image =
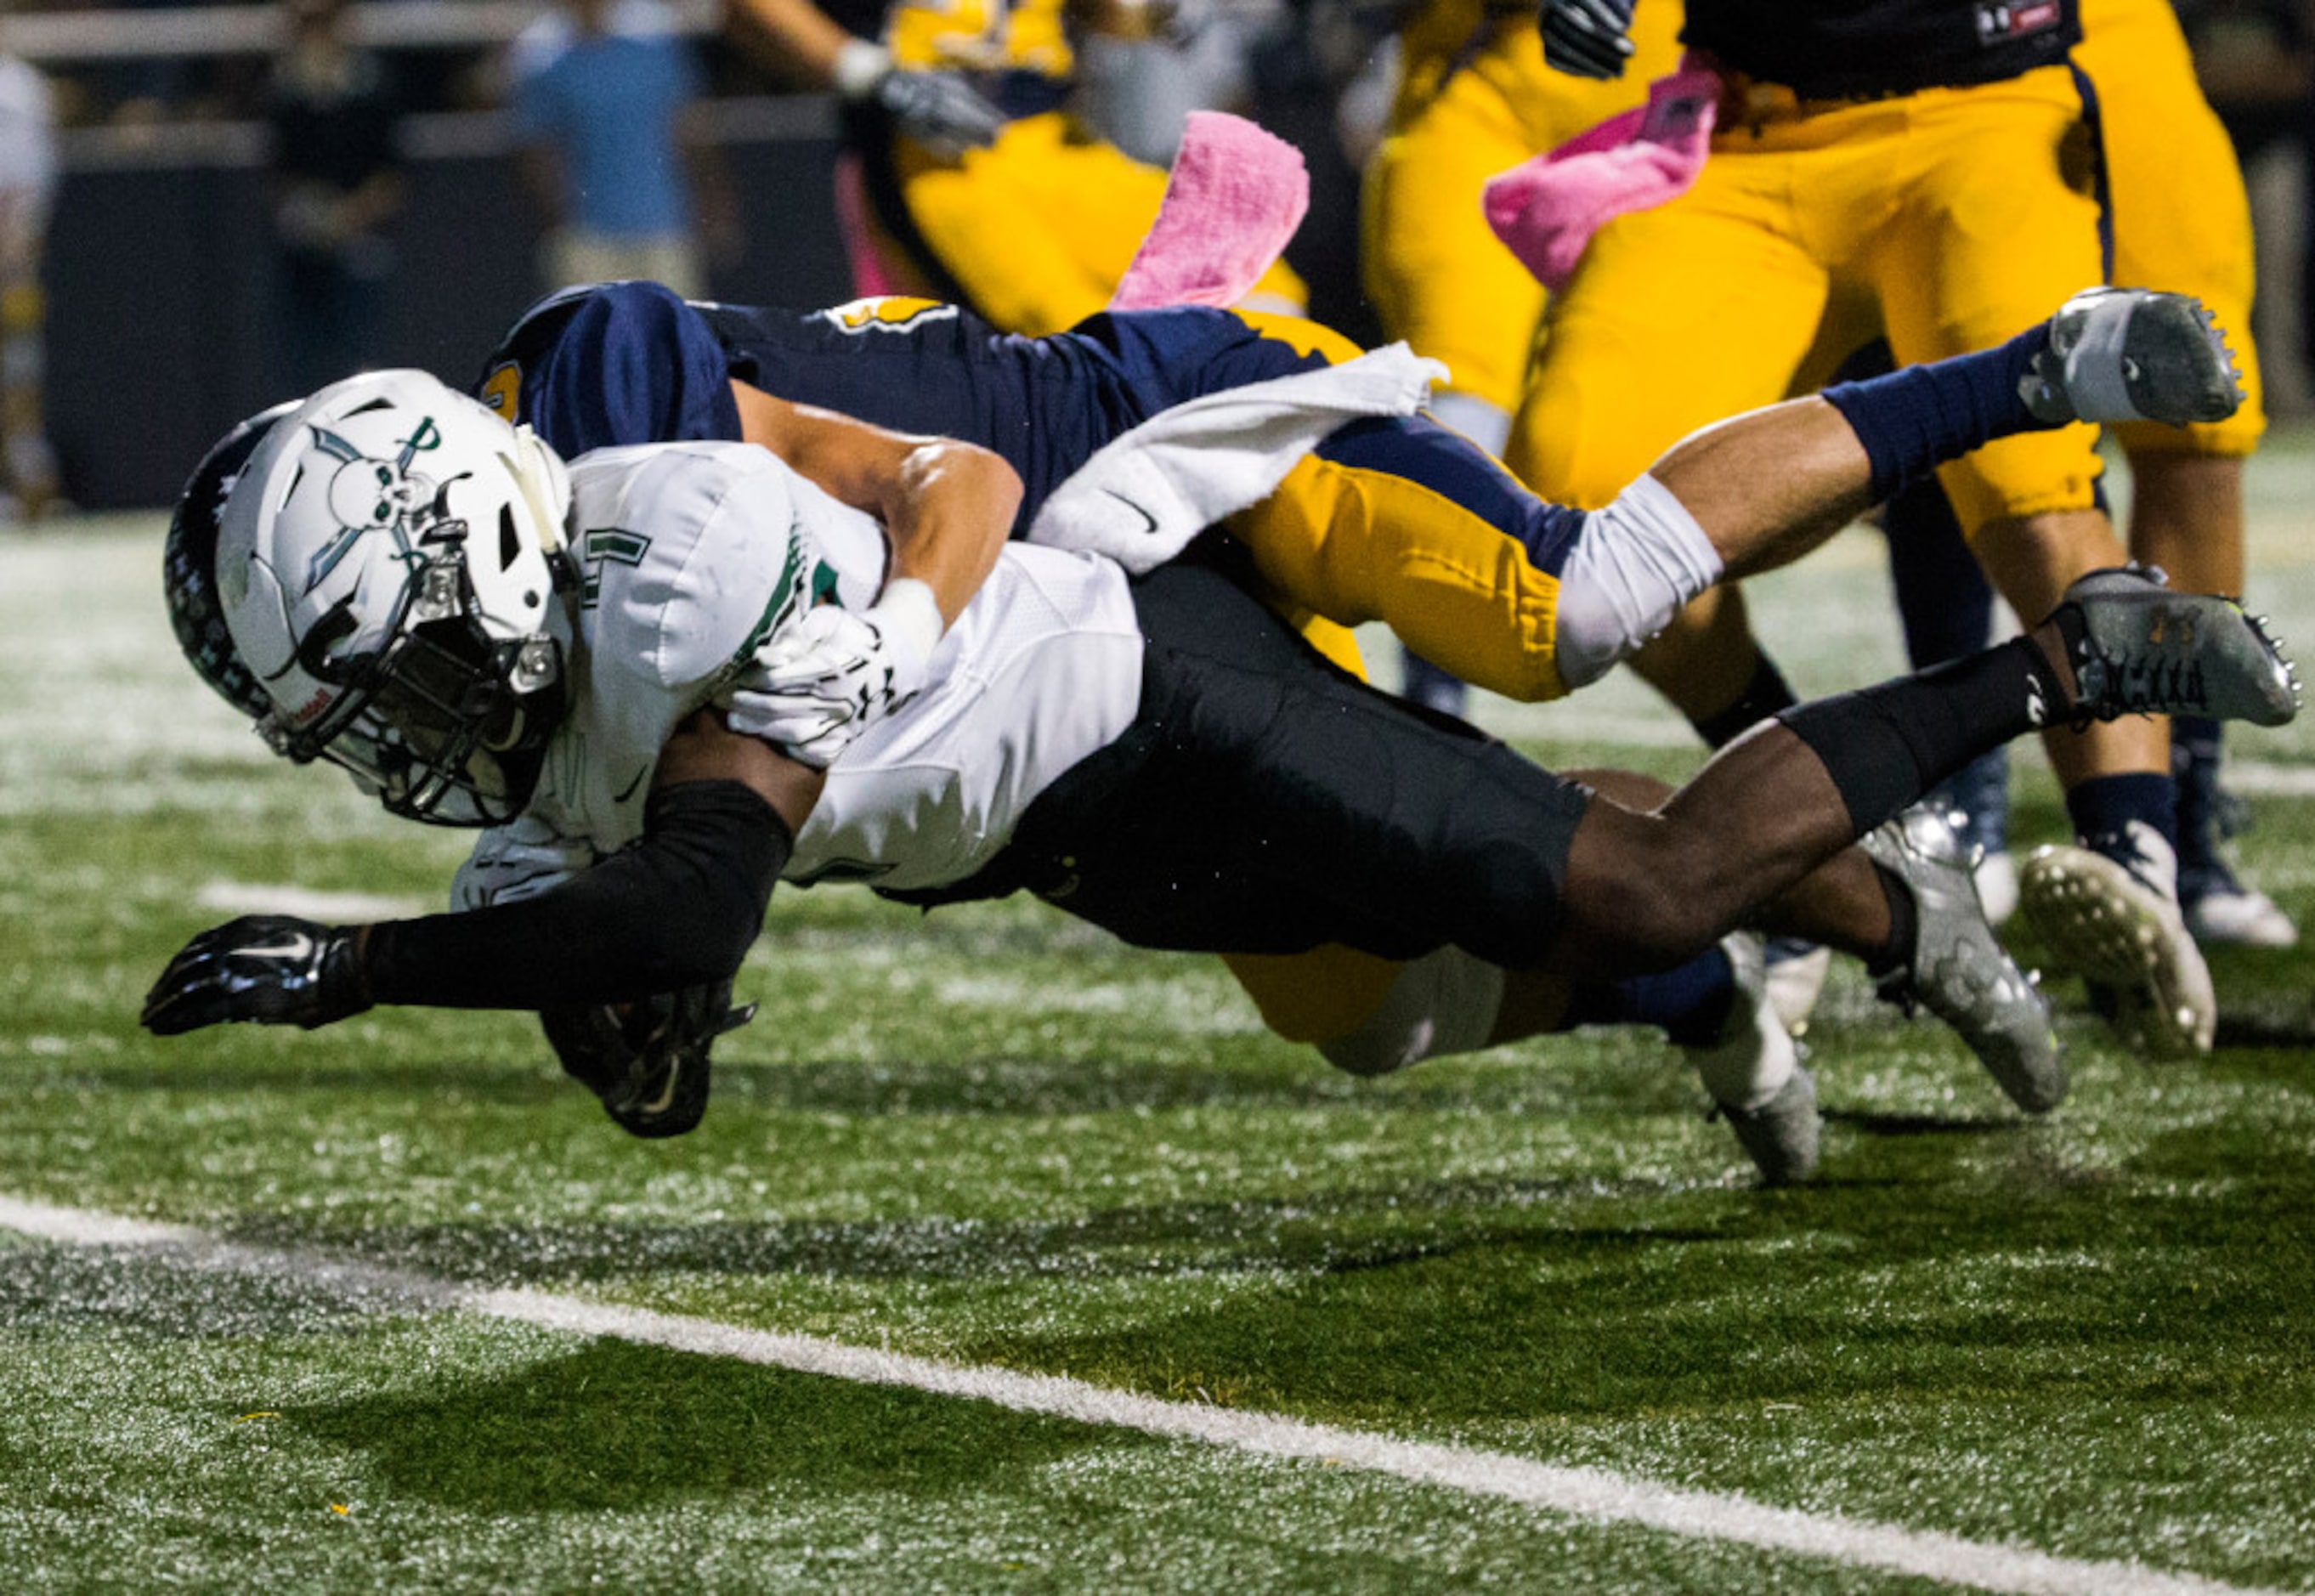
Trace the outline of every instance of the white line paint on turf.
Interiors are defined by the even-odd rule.
[[[0,1227],[63,1245],[173,1248],[191,1266],[288,1272],[394,1292],[421,1303],[575,1334],[604,1337],[850,1381],[900,1387],[1045,1415],[1278,1457],[1360,1467],[1423,1484],[1608,1523],[1628,1523],[1706,1540],[1740,1544],[2022,1596],[2243,1596],[2246,1588],[2129,1563],[2080,1560],[1839,1515],[1776,1508],[1741,1496],[1661,1486],[1601,1469],[1555,1467],[1534,1459],[1313,1423],[1284,1415],[1175,1402],[1054,1376],[952,1364],[809,1336],[782,1334],[528,1290],[481,1290],[412,1271],[382,1268],[328,1253],[242,1246],[191,1228],[0,1196]]]
[[[359,923],[412,917],[427,912],[427,906],[416,898],[314,891],[294,885],[210,881],[197,890],[196,901],[200,908],[235,914],[285,914],[332,924]]]
[[[2283,764],[2230,758],[2224,766],[2224,779],[2227,788],[2244,796],[2302,797],[2315,796],[2315,766]]]

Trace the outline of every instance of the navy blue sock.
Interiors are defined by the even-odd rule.
[[[2220,840],[2232,830],[2226,810],[2227,799],[2218,785],[2222,747],[2222,723],[2204,717],[2175,716],[2171,722],[2171,767],[2177,788],[2178,847],[2182,875],[2193,870],[2209,871],[2223,864],[2217,849]]]
[[[1847,418],[1871,461],[1873,501],[1885,501],[1938,464],[1957,457],[1997,438],[2047,428],[2028,411],[2019,390],[2033,357],[2047,346],[2047,326],[2041,324],[1994,349],[1901,369],[1887,376],[1828,387],[1823,396]]]
[[[1403,648],[1402,697],[1442,713],[1460,716],[1466,713],[1468,691],[1465,683],[1446,670]]]
[[[1669,971],[1575,988],[1564,1022],[1566,1026],[1646,1024],[1659,1027],[1676,1045],[1706,1046],[1717,1042],[1730,1013],[1735,993],[1733,970],[1726,954],[1716,946]]]
[[[1991,639],[1995,595],[1978,561],[1968,546],[1957,519],[1934,475],[1914,481],[1885,505],[1882,527],[1888,542],[1892,579],[1911,663],[1916,670],[1983,649]]]
[[[1884,508],[1883,529],[1888,540],[1892,578],[1911,662],[1917,670],[1986,648],[1991,634],[1996,598],[1980,563],[1966,545],[1958,521],[1935,475],[1926,475],[1911,483]],[[2007,848],[2009,760],[2006,748],[1981,756],[1929,794],[1929,801],[1964,814],[1964,840],[1995,854]]]
[[[2176,789],[2171,778],[2165,774],[2137,772],[2089,778],[2066,794],[2067,810],[2083,846],[2127,864],[2137,854],[2129,828],[2134,822],[2150,827],[2175,849],[2178,842]]]

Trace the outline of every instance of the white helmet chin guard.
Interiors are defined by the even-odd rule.
[[[239,474],[225,506],[217,551],[217,585],[235,650],[273,706],[258,727],[277,750],[301,763],[321,757],[346,767],[393,812],[446,825],[495,825],[519,814],[535,787],[544,749],[565,707],[563,647],[571,625],[558,586],[569,583],[563,524],[571,492],[563,463],[532,436],[422,371],[367,373],[324,388],[276,421]]]

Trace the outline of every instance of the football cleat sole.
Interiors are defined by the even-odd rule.
[[[2020,873],[2020,912],[2048,949],[2053,962],[2109,993],[2113,1010],[2107,1017],[2127,1043],[2149,1058],[2193,1058],[2210,1051],[2215,1031],[2216,1006],[2211,976],[2176,904],[2140,882],[2116,862],[2078,846],[2037,848]]]
[[[2168,587],[2159,570],[2133,565],[2089,572],[2068,587],[2054,617],[2066,639],[2077,686],[2074,714],[2108,721],[2127,714],[2186,714],[2277,727],[2295,718],[2302,695],[2296,669],[2260,618],[2224,597],[2177,591]]]
[[[2073,296],[2051,320],[2048,347],[2036,357],[2020,391],[2030,411],[2045,422],[2153,421],[2176,425],[2222,421],[2234,414],[2247,397],[2231,351],[2210,311],[2192,297],[2145,289],[2098,288]]]

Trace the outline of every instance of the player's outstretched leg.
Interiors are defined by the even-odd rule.
[[[2189,421],[2230,413],[2241,399],[2225,343],[2199,304],[2188,297],[2141,290],[2095,289],[2075,297],[2049,321],[1994,349],[1905,368],[1745,414],[1682,439],[1557,553],[1556,643],[1560,676],[1570,688],[1589,683],[1657,634],[1707,587],[1787,563],[1935,468],[1997,439],[2082,421]]]
[[[1859,958],[1886,1000],[1927,1010],[1956,1031],[2009,1097],[2030,1113],[2046,1112],[2062,1098],[2066,1084],[2048,1011],[2031,980],[2003,949],[1987,920],[1968,873],[1970,858],[1941,812],[1917,806],[1864,837],[1861,847],[1836,856],[1753,913],[1747,925],[1770,935],[1763,977],[1765,1000],[1788,1028],[1790,1020],[1777,1006],[1776,941],[1795,937]],[[1671,796],[1671,788],[1622,772],[1582,770],[1568,775],[1628,810],[1654,811]],[[1764,1104],[1784,1079],[1772,1054],[1765,1053],[1766,1074],[1709,1084],[1722,1107],[1752,1108]],[[1707,1032],[1665,1025],[1672,1039],[1691,1048],[1743,1037],[1743,1026],[1722,1024],[1717,1009]],[[1616,1019],[1654,1018],[1628,1003]],[[1663,984],[1661,977],[1620,983],[1635,989]],[[1740,985],[1745,970],[1731,956]]]
[[[1844,847],[1891,820],[1976,754],[2045,723],[2145,713],[2195,713],[2280,725],[2297,712],[2297,678],[2261,625],[2224,598],[2173,593],[2142,570],[2098,572],[2073,584],[2054,613],[2029,635],[1927,672],[1798,707],[1730,746],[1659,809],[1645,814],[1596,798],[1576,830],[1567,863],[1563,921],[1547,955],[1549,968],[1583,980],[1679,963],[1725,935],[1752,909],[1796,884]]]

